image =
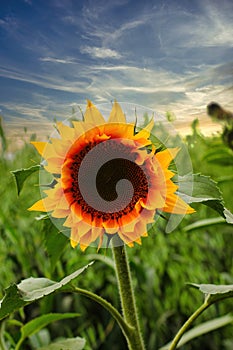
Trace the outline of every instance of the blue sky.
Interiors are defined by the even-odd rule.
[[[203,127],[212,129],[211,120],[206,117],[205,109],[207,104],[212,101],[218,102],[228,109],[233,109],[233,0],[196,0],[192,1],[184,0],[179,1],[159,0],[98,0],[2,0],[0,4],[0,109],[3,116],[7,132],[13,137],[21,134],[25,125],[32,132],[42,133],[52,129],[52,122],[54,117],[61,120],[70,116],[72,108],[84,103],[87,98],[97,104],[117,100],[145,105],[160,113],[171,111],[175,113],[178,127],[187,126],[194,117],[199,117]]]

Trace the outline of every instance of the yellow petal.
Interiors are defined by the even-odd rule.
[[[87,102],[87,107],[84,116],[84,121],[87,123],[91,123],[95,125],[98,125],[105,124],[105,121],[102,115],[99,111],[92,103],[89,99]]]
[[[75,138],[77,138],[77,139],[81,136],[85,134],[86,131],[93,129],[94,125],[95,127],[94,123],[87,123],[83,121],[72,121],[73,127],[74,125],[75,134]]]
[[[43,156],[43,154],[48,143],[46,142],[38,142],[32,141],[34,142],[30,142],[36,149],[41,156]]]
[[[162,211],[174,214],[190,214],[195,212],[196,211],[192,208],[179,197],[175,194],[170,194],[166,199],[166,206],[162,209],[161,209]]]
[[[71,229],[70,240],[71,245],[74,249],[78,244],[80,239],[78,233],[78,232],[76,227],[72,227]]]
[[[71,140],[75,139],[74,138],[75,133],[74,128],[68,127],[70,126],[65,125],[61,122],[57,122],[57,128],[62,139]]]
[[[180,149],[178,148],[170,148],[163,151],[156,153],[154,159],[155,160],[157,159],[161,165],[163,169],[168,167],[171,162],[176,156]]]
[[[80,238],[80,247],[82,251],[85,251],[88,246],[93,242],[91,233],[91,231],[92,233],[91,228],[85,235]]]
[[[141,239],[142,238],[139,238],[134,241],[134,242],[138,243],[140,246],[142,244]]]
[[[30,211],[38,211],[47,212],[47,210],[42,199],[40,200],[35,203],[29,208],[27,209]]]
[[[114,104],[111,111],[108,122],[111,123],[121,123],[125,124],[126,123],[126,119],[124,114],[120,106],[117,102],[118,101],[114,101]]]
[[[141,131],[136,134],[134,138],[135,140],[144,139],[148,139],[150,135],[150,133],[154,125],[154,120],[153,117],[146,127],[144,127]]]
[[[71,246],[72,248],[76,248],[76,247],[78,244],[79,243],[74,240],[70,239]]]

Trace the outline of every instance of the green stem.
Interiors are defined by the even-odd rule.
[[[110,312],[110,313],[117,322],[126,338],[129,336],[130,332],[132,329],[131,328],[125,321],[121,315],[115,307],[114,307],[107,301],[101,297],[87,290],[76,287],[74,290],[74,292],[85,296],[95,301],[102,306],[108,311]]]
[[[6,321],[2,321],[0,325],[0,349],[3,350],[7,350],[7,347],[4,340],[5,323],[5,322]]]
[[[128,325],[132,327],[131,331],[127,338],[129,350],[143,350],[145,349],[139,323],[134,293],[132,286],[131,274],[130,271],[127,254],[126,250],[125,245],[119,245],[119,239],[116,235],[115,237],[113,237],[112,247],[115,264],[116,272],[121,303],[123,314],[124,319]]]
[[[208,308],[211,304],[205,301],[189,318],[180,329],[174,338],[168,350],[172,350],[176,349],[178,343],[183,335],[188,329],[194,321],[202,312]]]
[[[16,345],[15,350],[19,350],[24,340],[24,338],[20,338],[17,344]]]

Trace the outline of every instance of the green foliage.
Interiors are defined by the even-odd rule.
[[[35,220],[35,213],[26,210],[40,198],[38,183],[38,171],[33,172],[27,179],[17,199],[15,182],[11,172],[17,169],[28,169],[41,161],[33,147],[25,144],[23,148],[14,153],[11,157],[6,153],[0,160],[0,169],[1,175],[0,192],[2,205],[0,212],[0,292],[3,299],[1,306],[5,309],[3,318],[11,312],[13,301],[15,313],[4,319],[6,329],[4,333],[7,349],[14,349],[21,336],[20,328],[37,318],[50,313],[66,314],[79,312],[82,316],[75,319],[68,319],[60,325],[56,322],[46,325],[35,334],[26,339],[23,344],[23,349],[32,350],[41,348],[49,350],[53,349],[49,343],[57,342],[55,349],[63,347],[69,349],[69,342],[78,341],[77,337],[86,338],[86,344],[80,340],[84,350],[117,350],[126,348],[126,343],[119,328],[106,311],[95,303],[79,295],[72,296],[65,292],[51,294],[27,305],[21,309],[24,304],[18,282],[31,276],[36,279],[43,276],[52,281],[60,281],[67,275],[94,259],[97,260],[93,267],[86,270],[84,278],[79,278],[79,287],[95,292],[110,301],[116,308],[120,309],[117,286],[110,249],[99,251],[96,259],[96,248],[89,247],[84,254],[78,249],[72,249],[67,238],[57,232],[49,220]],[[233,152],[224,145],[220,137],[204,138],[194,122],[192,134],[186,138],[187,145],[192,161],[194,173],[201,173],[212,178],[214,182],[203,177],[199,177],[201,190],[193,191],[199,200],[192,205],[196,209],[196,213],[185,217],[174,233],[165,234],[166,220],[159,218],[147,238],[143,238],[141,245],[128,250],[141,323],[148,350],[158,349],[172,339],[180,327],[200,304],[200,295],[190,288],[184,287],[187,281],[200,284],[232,285],[233,281],[232,251],[233,247],[233,227],[225,222],[221,211],[230,223],[233,207],[232,197],[233,177]],[[185,350],[230,350],[232,346],[232,325],[228,322],[230,315],[226,316],[232,308],[232,299],[225,299],[207,310],[196,322],[196,326],[190,332],[195,330],[205,336],[197,337],[191,336],[192,341],[185,343]],[[203,192],[208,189],[209,200],[220,205],[216,208],[210,205],[201,205],[199,201]],[[7,291],[7,305],[3,292],[7,285],[11,285]],[[200,328],[206,325],[205,332],[201,333]],[[216,319],[216,330],[209,334],[214,329]],[[46,341],[39,341],[43,336]],[[78,349],[78,342],[73,348]],[[218,193],[216,181],[220,189]],[[220,197],[224,198],[224,206]]]
[[[0,136],[2,151],[3,155],[4,153],[7,149],[7,141],[4,131],[2,124],[2,118],[0,115]]]
[[[176,347],[179,348],[182,346],[195,338],[200,337],[200,336],[211,332],[215,330],[225,326],[231,323],[233,323],[233,316],[230,314],[223,316],[203,323],[197,326],[186,332]],[[171,342],[169,342],[169,343],[159,349],[160,350],[169,350],[169,348],[171,344]]]

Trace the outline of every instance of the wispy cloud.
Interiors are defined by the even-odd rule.
[[[66,92],[75,93],[82,93],[84,88],[86,87],[87,83],[82,80],[76,81],[69,81],[61,77],[56,77],[52,75],[35,74],[30,72],[14,69],[14,70],[10,68],[0,67],[0,76],[5,78],[24,82],[32,84],[36,86],[40,86],[44,88]]]
[[[74,64],[77,63],[73,60],[75,59],[68,59],[70,58],[64,59],[52,57],[42,57],[38,59],[43,62],[59,63],[64,64]]]
[[[91,57],[105,59],[105,58],[109,58],[118,59],[122,57],[117,51],[104,47],[98,47],[84,46],[80,48],[81,53],[86,53],[90,55]]]

